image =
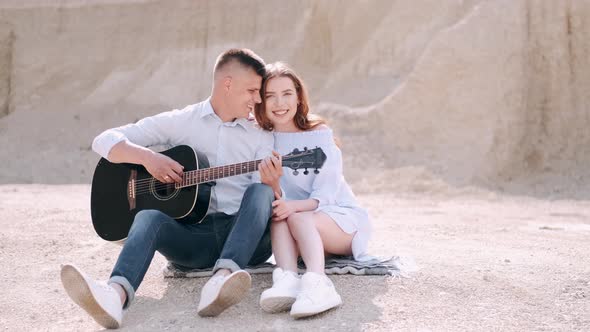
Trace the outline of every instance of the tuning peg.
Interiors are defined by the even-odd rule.
[[[314,172],[314,174],[319,174],[320,171],[317,169],[315,169]]]
[[[297,154],[297,153],[301,152],[297,149],[299,148],[295,148],[293,151],[293,153]]]
[[[308,175],[309,173],[309,172],[306,168],[305,171],[303,173],[304,175]]]
[[[294,172],[293,170],[293,173],[296,177],[299,173],[296,169]]]
[[[304,151],[307,151],[309,149],[306,147],[304,147]]]

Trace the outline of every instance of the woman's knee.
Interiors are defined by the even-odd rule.
[[[271,221],[270,232],[276,236],[281,236],[281,237],[289,234],[290,236],[290,232],[288,224],[286,220],[282,220],[280,221]]]
[[[309,213],[299,213],[298,212],[291,214],[287,219],[287,224],[290,229],[300,229],[306,227],[315,227],[313,223],[311,223],[309,219],[310,217]]]

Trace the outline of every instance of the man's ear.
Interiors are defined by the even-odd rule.
[[[232,77],[230,76],[225,76],[223,80],[223,86],[225,91],[228,92],[229,92],[231,85],[232,81]]]

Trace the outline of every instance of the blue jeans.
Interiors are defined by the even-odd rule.
[[[146,273],[156,251],[160,252],[169,262],[182,269],[201,268],[226,269],[233,271],[242,269],[247,265],[255,265],[266,261],[272,255],[270,236],[270,219],[272,212],[273,191],[269,186],[262,184],[252,184],[246,190],[239,210],[235,216],[222,213],[208,214],[200,224],[183,224],[156,210],[142,210],[136,216],[108,282],[120,284],[127,293],[126,309],[133,300],[135,293]]]

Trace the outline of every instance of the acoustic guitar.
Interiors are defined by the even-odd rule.
[[[99,161],[94,172],[91,190],[91,217],[95,231],[103,239],[109,241],[120,241],[126,239],[136,214],[145,209],[159,210],[180,222],[189,223],[197,223],[203,220],[208,211],[212,187],[218,179],[254,172],[258,170],[258,166],[262,159],[214,167],[210,167],[207,157],[202,153],[186,145],[180,145],[160,153],[173,159],[185,167],[180,183],[163,183],[151,176],[143,166],[129,163],[112,163],[102,157]],[[296,175],[300,169],[305,169],[304,174],[308,174],[310,168],[317,174],[327,158],[321,148],[305,149],[301,151],[297,149],[282,157],[282,165],[292,169]]]

